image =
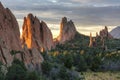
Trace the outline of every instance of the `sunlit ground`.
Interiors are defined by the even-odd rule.
[[[120,72],[87,72],[83,73],[85,77],[85,80],[120,80]]]

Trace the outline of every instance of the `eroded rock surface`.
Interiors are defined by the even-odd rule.
[[[24,18],[23,30],[22,35],[22,44],[27,44],[27,46],[29,49],[34,48],[36,48],[41,51],[46,50],[52,50],[50,49],[54,47],[54,46],[52,34],[50,30],[47,26],[45,22],[41,21],[40,23],[39,19],[35,16],[35,18],[32,14],[28,14],[28,16]]]
[[[0,61],[4,64],[8,66],[10,66],[14,58],[16,58],[23,61],[28,69],[31,69],[30,67],[32,67],[32,69],[36,70],[39,70],[40,68],[40,64],[43,60],[43,58],[38,50],[33,48],[29,49],[26,46],[26,49],[24,45],[22,49],[22,47],[20,39],[20,33],[18,23],[15,17],[12,13],[8,8],[4,8],[2,4],[0,2]],[[30,22],[29,20],[28,22]]]
[[[60,31],[59,36],[54,40],[61,44],[64,44],[65,42],[70,40],[73,39],[77,31],[76,30],[74,23],[71,21],[73,20],[67,21],[67,18],[65,17],[63,17],[60,25]]]

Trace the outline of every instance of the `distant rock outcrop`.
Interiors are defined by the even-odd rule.
[[[109,38],[109,39],[113,38],[109,32],[108,33],[108,29],[106,25],[104,29],[103,29],[99,32],[100,36],[101,37],[105,38]]]
[[[120,39],[120,26],[119,26],[115,28],[109,33],[113,36],[113,38]]]
[[[105,40],[108,39],[112,39],[113,38],[109,32],[108,33],[108,29],[106,25],[105,28],[100,31],[98,36],[98,33],[96,33],[96,37],[93,38],[91,32],[90,35],[90,40],[89,47],[92,47],[101,46],[101,48],[104,48],[102,49],[107,50],[107,46],[105,44]]]
[[[40,68],[40,64],[43,60],[43,59],[39,51],[35,49],[31,48],[33,49],[29,49],[26,47],[27,48],[22,48],[21,42],[20,39],[20,34],[19,27],[17,21],[15,17],[12,13],[8,8],[4,8],[2,4],[0,2],[0,61],[4,64],[8,66],[10,66],[14,58],[16,58],[23,61],[28,69],[35,69],[39,70]]]
[[[76,30],[74,23],[71,21],[73,20],[67,21],[67,18],[65,17],[63,17],[60,25],[60,31],[59,35],[56,39],[57,42],[61,44],[64,44],[65,42],[70,40],[73,39],[77,31]]]
[[[47,26],[45,22],[41,21],[40,23],[39,19],[35,16],[35,18],[32,14],[28,14],[28,16],[24,18],[23,30],[22,35],[22,44],[26,44],[29,49],[34,48],[36,48],[41,51],[46,50],[51,50],[54,46],[52,34],[50,30]]]
[[[95,47],[96,45],[96,43],[95,38],[92,37],[92,33],[90,33],[90,40],[89,47]]]

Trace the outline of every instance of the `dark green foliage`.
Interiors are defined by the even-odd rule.
[[[11,55],[16,55],[14,54],[21,53],[22,54],[24,52],[20,51],[12,50],[10,52]]]
[[[75,63],[77,63],[76,66],[76,70],[80,72],[82,71],[86,71],[87,69],[87,65],[85,59],[84,61],[84,57],[79,54],[80,55],[77,55],[75,59]]]
[[[23,62],[19,61],[18,59],[14,59],[13,63],[11,64],[13,65],[8,68],[8,73],[6,75],[6,80],[25,80],[26,74],[26,69]]]
[[[92,63],[91,61],[91,65],[90,69],[93,71],[98,71],[99,70],[102,63],[101,58],[99,56],[95,56],[93,59]]]
[[[27,71],[27,70],[23,62],[15,58],[14,59],[12,63],[12,64],[16,64],[20,66],[26,71]]]
[[[25,80],[26,72],[21,66],[17,64],[13,64],[12,66],[8,68],[8,72],[6,76],[6,80]]]
[[[59,72],[59,76],[61,80],[70,80],[69,73],[68,75],[67,71],[65,67],[61,67]]]
[[[42,69],[42,73],[46,75],[49,75],[49,73],[52,68],[52,64],[48,61],[44,61],[41,65]]]
[[[65,68],[66,67],[70,69],[72,68],[73,64],[73,58],[71,54],[65,54],[64,58],[65,56],[64,61]]]
[[[26,80],[40,80],[39,75],[34,71],[32,72],[28,72],[26,76]]]
[[[0,80],[5,80],[5,76],[1,69],[1,68],[3,64],[0,62]]]

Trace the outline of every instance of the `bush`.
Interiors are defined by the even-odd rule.
[[[60,68],[59,74],[59,78],[62,80],[70,80],[69,77],[69,76],[65,67],[64,66]]]
[[[0,80],[4,80],[5,78],[5,76],[3,72],[2,71],[2,67],[3,65],[0,61]]]
[[[16,64],[20,66],[26,71],[27,71],[27,70],[23,62],[15,58],[14,59],[12,63],[13,64],[11,65]]]
[[[26,78],[26,80],[40,80],[39,75],[34,71],[32,72],[28,72]]]
[[[25,64],[17,59],[14,59],[13,63],[11,64],[13,65],[8,68],[8,73],[6,75],[6,80],[25,80],[26,75],[27,71],[27,70],[24,65]]]
[[[6,75],[6,80],[25,80],[26,72],[21,66],[17,64],[13,64],[12,66],[8,68],[8,73]]]
[[[41,65],[42,69],[42,73],[46,75],[49,75],[49,73],[52,68],[52,64],[50,62],[46,61],[44,61]]]
[[[93,71],[99,71],[100,67],[102,63],[101,58],[99,56],[95,56],[92,61],[91,64],[90,70],[91,69]]]
[[[73,58],[71,54],[66,54],[64,58],[64,63],[65,67],[69,68],[70,70],[72,68],[73,64]]]
[[[80,72],[82,71],[86,71],[88,67],[87,66],[86,62],[83,56],[82,55],[78,55],[76,56],[78,60],[77,62],[78,64],[76,66],[76,70]]]

